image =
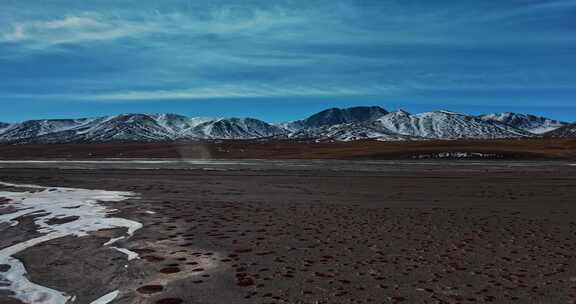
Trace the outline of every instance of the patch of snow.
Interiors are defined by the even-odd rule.
[[[542,134],[561,128],[556,126],[552,127],[548,126],[550,127],[540,127],[527,130],[535,134]]]
[[[13,297],[27,304],[66,304],[71,297],[62,292],[38,285],[30,281],[27,277],[27,272],[24,265],[18,260],[11,256],[28,248],[47,241],[65,236],[65,233],[53,233],[47,235],[26,241],[0,250],[0,264],[5,264],[10,266],[9,270],[4,273],[0,273],[0,282],[4,283],[0,286],[0,290],[7,290],[14,293]],[[5,284],[10,284],[7,286],[2,286]]]
[[[116,237],[118,238],[113,238],[108,241],[107,242],[103,244],[103,246],[107,246],[111,245],[116,242],[124,238],[125,237]]]
[[[113,246],[109,248],[111,248],[116,250],[127,255],[128,262],[129,261],[140,258],[139,257],[139,254],[128,249],[124,248],[114,247]]]
[[[489,159],[502,158],[503,156],[498,154],[492,153],[467,152],[438,152],[440,153],[423,154],[419,154],[412,157],[414,159]]]
[[[134,232],[142,227],[141,223],[126,219],[109,217],[111,211],[98,202],[105,201],[121,201],[134,196],[133,192],[125,192],[53,187],[45,187],[33,185],[24,185],[0,182],[0,185],[6,186],[41,190],[36,192],[16,192],[0,191],[0,196],[10,200],[16,212],[0,215],[0,223],[11,223],[11,225],[18,225],[17,217],[35,214],[34,223],[39,227],[38,232],[43,233],[43,236],[25,241],[0,250],[0,264],[7,264],[11,266],[8,272],[0,273],[0,280],[8,286],[0,286],[0,290],[4,289],[13,293],[13,297],[26,303],[35,304],[65,304],[71,297],[64,293],[35,284],[28,280],[24,265],[12,256],[19,252],[36,245],[55,239],[67,236],[85,236],[91,233],[102,229],[119,228],[127,228],[127,235],[112,240],[106,243],[111,244],[119,240],[132,236]],[[75,220],[60,224],[53,224],[52,219],[70,218]],[[127,254],[129,260],[133,258],[135,254],[126,249],[114,247],[115,249]],[[109,303],[113,298],[106,302],[94,302],[97,303]]]
[[[119,294],[119,291],[117,290],[112,292],[111,292],[94,301],[93,301],[89,304],[107,304],[114,300]]]

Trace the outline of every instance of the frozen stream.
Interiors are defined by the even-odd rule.
[[[34,191],[26,192],[14,192],[0,191],[0,197],[10,200],[8,206],[14,208],[15,212],[0,215],[0,223],[7,223],[13,226],[19,225],[18,217],[35,214],[34,221],[43,235],[5,248],[0,250],[0,264],[10,265],[7,272],[0,272],[0,290],[7,290],[13,293],[13,297],[25,303],[34,304],[57,304],[74,303],[74,296],[36,284],[28,280],[25,267],[14,255],[30,247],[55,239],[67,236],[85,236],[92,232],[103,229],[116,228],[127,228],[127,234],[122,237],[112,239],[104,245],[108,246],[122,239],[129,237],[137,230],[142,227],[141,223],[121,218],[109,217],[114,211],[100,204],[99,201],[113,202],[121,201],[134,196],[134,193],[126,192],[64,188],[55,188],[30,185],[20,185],[0,182],[0,186],[9,186],[29,189]],[[92,303],[104,304],[110,302],[119,294],[117,290],[100,298]],[[138,255],[124,248],[111,247],[126,254],[130,260]],[[53,224],[52,219],[76,219],[60,224]]]

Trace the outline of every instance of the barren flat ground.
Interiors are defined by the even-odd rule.
[[[473,140],[439,140],[383,142],[377,141],[329,142],[283,140],[241,140],[146,143],[59,144],[35,145],[0,145],[0,159],[12,159],[16,160],[29,159],[71,159],[78,160],[114,158],[200,159],[271,159],[278,160],[301,159],[345,159],[406,160],[428,158],[434,158],[443,154],[457,154],[467,153],[471,157],[476,158],[480,155],[487,159],[526,160],[576,160],[576,139],[537,138],[533,139]]]
[[[54,161],[0,161],[0,181],[5,183],[0,188],[5,197],[0,202],[0,257],[12,248],[46,233],[39,227],[64,227],[80,220],[91,220],[96,213],[51,217],[49,221],[39,222],[50,212],[29,201],[48,204],[45,197],[82,197],[84,189],[130,192],[126,199],[103,199],[98,203],[111,211],[105,216],[128,220],[126,227],[91,230],[83,235],[70,234],[44,241],[10,255],[25,265],[26,277],[33,283],[66,296],[69,303],[140,303],[145,304],[217,303],[576,303],[576,162],[556,161],[268,161],[185,161],[162,160]],[[18,297],[17,275],[10,265],[0,263],[0,303],[18,304],[27,302],[23,296]],[[15,223],[1,222],[2,217],[21,211],[13,201],[24,194],[21,204],[41,209],[33,213],[22,212]],[[58,212],[77,212],[73,201]],[[130,222],[143,224],[130,235]],[[101,218],[90,227],[105,227]],[[23,185],[39,185],[47,188],[32,188]]]

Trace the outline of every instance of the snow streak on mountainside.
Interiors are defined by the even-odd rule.
[[[507,112],[502,113],[496,113],[481,115],[479,118],[486,121],[494,121],[502,123],[536,134],[542,134],[559,128],[568,124],[568,123],[528,114],[522,114]]]
[[[0,122],[0,134],[4,132],[4,130],[8,128],[9,126],[10,128],[10,124],[6,123]]]
[[[545,133],[545,137],[560,138],[576,138],[576,124],[570,124],[552,131]]]

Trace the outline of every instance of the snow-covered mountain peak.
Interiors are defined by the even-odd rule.
[[[204,122],[195,127],[194,130],[202,138],[240,139],[251,139],[286,135],[288,131],[278,126],[272,125],[260,120],[252,118],[221,118],[216,120]]]
[[[486,121],[493,121],[502,123],[536,134],[542,134],[559,128],[568,124],[568,123],[539,116],[509,112],[504,112],[500,113],[495,113],[480,115],[479,118]]]
[[[302,129],[307,129],[344,124],[355,123],[370,123],[389,112],[378,106],[363,106],[361,107],[339,108],[332,108],[321,111],[312,115],[305,119],[283,124],[280,125],[288,130],[295,131]]]

